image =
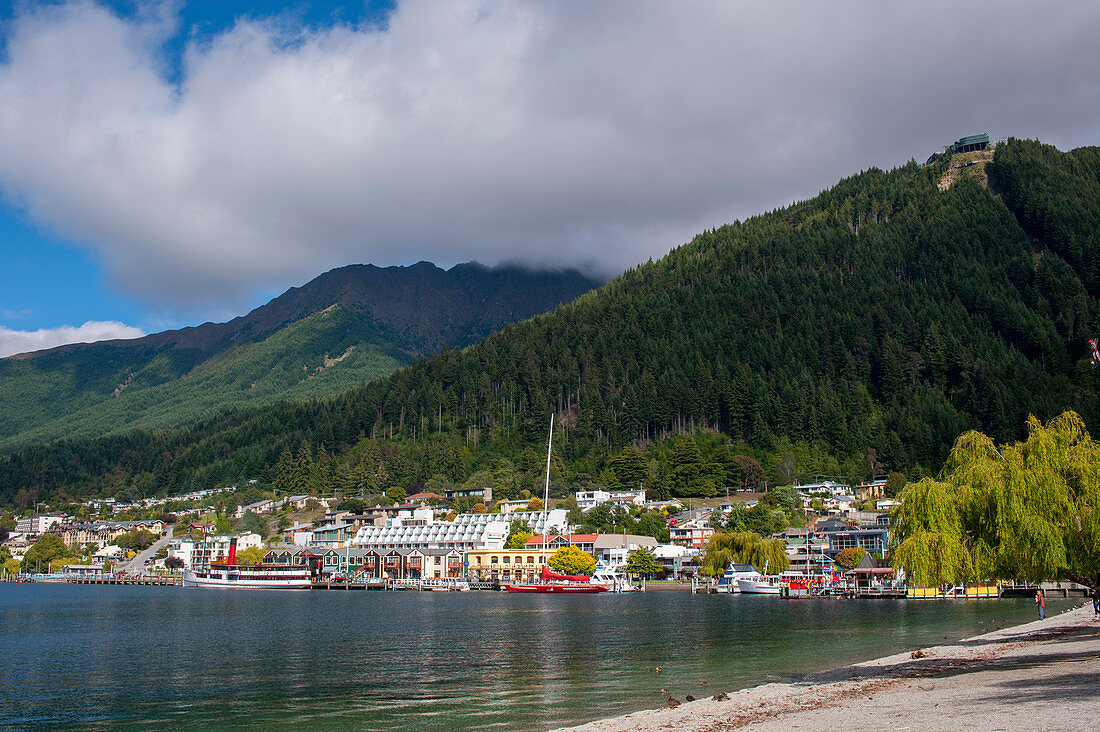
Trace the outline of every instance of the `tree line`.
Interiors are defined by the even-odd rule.
[[[12,453],[0,463],[0,496],[9,504],[82,495],[173,492],[262,478],[293,491],[303,478],[290,470],[306,445],[321,479],[346,490],[372,491],[389,484],[426,486],[433,478],[458,483],[486,473],[509,494],[535,488],[549,413],[559,414],[554,467],[559,481],[631,487],[638,482],[677,495],[701,495],[752,482],[750,458],[774,481],[827,475],[860,478],[884,469],[921,477],[943,463],[957,434],[978,428],[1000,442],[1015,439],[1030,413],[1047,419],[1072,406],[1088,424],[1100,417],[1099,379],[1086,358],[1084,335],[1100,333],[1095,248],[1097,149],[1062,152],[1035,142],[1011,140],[999,146],[989,170],[993,191],[967,179],[940,193],[937,170],[911,163],[889,172],[871,168],[804,202],[703,233],[659,261],[646,263],[551,313],[511,326],[467,349],[450,349],[332,399],[230,410],[182,429],[138,431],[96,440],[65,440]]]

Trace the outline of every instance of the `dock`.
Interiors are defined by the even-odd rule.
[[[182,586],[182,576],[126,575],[108,576],[88,575],[66,577],[62,581],[69,584],[96,584],[119,585],[166,586]]]

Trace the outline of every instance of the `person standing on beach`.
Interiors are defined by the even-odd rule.
[[[1036,591],[1035,600],[1037,607],[1040,621],[1045,618],[1045,594],[1041,588]]]

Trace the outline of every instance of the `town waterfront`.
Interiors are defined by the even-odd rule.
[[[661,705],[667,697],[705,696],[967,636],[1034,619],[1031,600],[955,601],[890,601],[800,600],[662,592],[573,597],[495,593],[337,592],[234,592],[177,588],[0,584],[0,702],[0,727],[8,729],[75,728],[88,729],[289,727],[295,729],[402,730],[499,729],[541,730]],[[1048,614],[1070,606],[1072,601],[1049,601]]]

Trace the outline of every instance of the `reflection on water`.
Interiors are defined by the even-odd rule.
[[[545,729],[660,705],[667,695],[699,697],[967,636],[1033,618],[1030,600],[928,602],[805,600],[660,592],[579,596],[512,595],[503,593],[253,592],[171,588],[0,584],[0,726],[19,728],[217,728],[282,726],[300,729],[359,730]],[[1061,609],[1057,601],[1049,601],[1048,613]]]

